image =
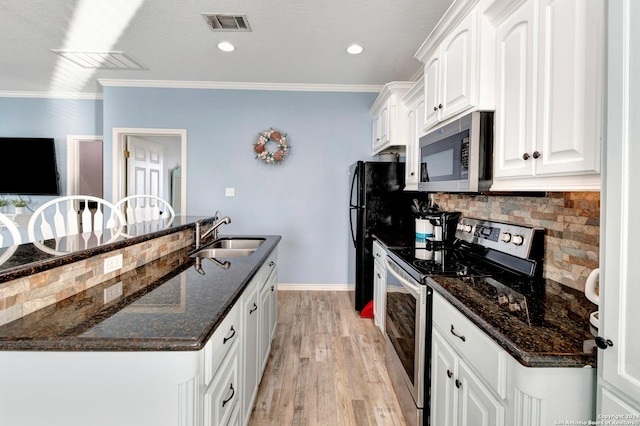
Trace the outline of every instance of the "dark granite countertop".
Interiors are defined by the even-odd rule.
[[[535,283],[539,288],[536,297],[529,299],[530,321],[524,321],[521,317],[512,315],[504,305],[499,305],[495,299],[482,292],[483,280],[465,280],[455,277],[435,277],[428,282],[433,288],[472,322],[481,329],[520,363],[528,367],[575,367],[596,366],[597,356],[594,343],[595,335],[588,319],[590,312],[597,310],[597,306],[588,301],[582,292],[576,290],[549,279],[543,279]],[[375,236],[385,247],[413,247],[414,241],[407,239],[404,245],[396,238],[391,238],[387,244],[384,234]]]
[[[267,239],[250,257],[227,259],[231,264],[227,270],[206,259],[201,264],[203,275],[194,269],[194,261],[188,255],[192,247],[179,250],[55,304],[0,327],[0,350],[69,351],[171,351],[200,350],[238,299],[249,282],[280,241],[281,236],[255,236]],[[123,286],[123,295],[112,302],[104,303],[103,290],[121,281]],[[254,236],[223,235],[232,238]]]
[[[102,243],[90,233],[76,235],[68,238],[75,238],[82,240],[87,239],[90,243],[89,247],[63,254],[51,254],[41,249],[34,243],[24,243],[16,246],[0,248],[0,255],[6,251],[12,251],[11,255],[4,263],[0,264],[0,283],[8,281],[81,260],[117,249],[126,247],[186,229],[193,228],[198,220],[211,221],[213,217],[201,216],[176,216],[171,224],[164,229],[151,231],[141,230],[134,234],[132,229],[127,229],[128,236],[122,235],[112,242]],[[55,246],[54,240],[48,240],[41,243],[49,248]]]

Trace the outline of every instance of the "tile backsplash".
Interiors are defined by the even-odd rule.
[[[433,200],[442,209],[448,211],[460,211],[464,216],[497,221],[521,223],[531,226],[545,227],[545,236],[544,277],[583,292],[586,279],[590,272],[599,265],[600,192],[549,192],[542,197],[485,195],[433,194]]]

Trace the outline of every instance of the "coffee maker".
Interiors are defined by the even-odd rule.
[[[433,237],[434,241],[442,242],[443,245],[447,245],[453,242],[457,225],[461,214],[460,212],[447,212],[442,211],[430,213],[424,217],[433,225],[434,230]]]

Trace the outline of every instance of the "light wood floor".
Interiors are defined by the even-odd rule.
[[[276,335],[268,363],[259,388],[249,425],[331,425],[406,425],[385,367],[383,337],[371,319],[360,318],[351,305],[348,291],[278,291],[278,321]]]

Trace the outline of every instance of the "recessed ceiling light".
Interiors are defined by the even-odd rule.
[[[235,50],[235,46],[229,42],[228,42],[224,41],[226,42],[221,42],[216,46],[221,50],[226,52],[230,52]]]
[[[349,54],[353,54],[354,55],[359,54],[363,51],[363,47],[357,44],[352,44],[346,49]]]

